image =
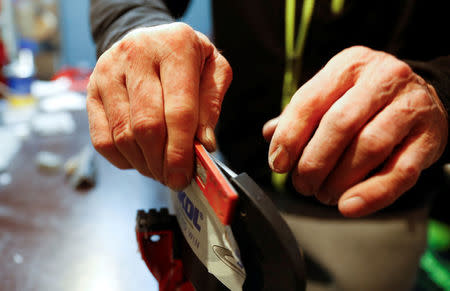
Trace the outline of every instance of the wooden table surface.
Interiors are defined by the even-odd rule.
[[[90,143],[86,113],[81,111],[73,113],[77,124],[76,133],[70,136],[48,137],[32,136],[25,141],[19,153],[14,159],[10,168],[11,184],[0,186],[0,290],[11,291],[46,290],[70,291],[103,290],[157,290],[156,282],[142,260],[138,252],[134,229],[137,209],[159,208],[167,205],[167,190],[157,183],[138,174],[134,170],[122,171],[115,168],[98,155],[96,158],[98,168],[97,185],[88,191],[76,191],[70,187],[62,171],[53,175],[40,172],[34,162],[36,155],[39,151],[50,151],[61,155],[66,159],[80,151],[85,144]]]

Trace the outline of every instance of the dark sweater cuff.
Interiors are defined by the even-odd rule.
[[[172,16],[164,5],[149,5],[129,4],[122,7],[114,7],[115,12],[107,14],[107,17],[102,17],[98,10],[103,9],[107,7],[91,7],[91,21],[92,33],[97,49],[97,58],[128,32],[139,27],[148,27],[175,22],[175,18]]]

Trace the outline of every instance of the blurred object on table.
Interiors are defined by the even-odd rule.
[[[88,144],[76,155],[68,159],[64,166],[66,174],[69,178],[69,185],[74,189],[87,189],[95,186],[97,173],[97,168],[95,162],[95,156],[96,154],[91,144]]]
[[[15,18],[15,25],[17,28],[18,49],[32,49],[35,61],[37,78],[48,80],[53,76],[59,65],[60,38],[59,31],[59,21],[58,17],[59,5],[57,0],[15,0],[13,3]]]
[[[39,113],[34,116],[31,121],[31,125],[35,133],[40,136],[55,136],[68,135],[72,134],[75,130],[76,124],[71,114],[67,112],[58,112],[54,113]]]
[[[62,78],[68,79],[71,83],[70,88],[72,91],[85,93],[87,91],[87,87],[92,70],[87,68],[66,67],[58,71],[53,78],[53,80],[58,80]]]
[[[44,151],[40,151],[42,152],[37,153],[35,160],[36,165],[40,171],[45,172],[50,174],[57,173],[60,169],[63,163],[62,157],[59,155],[52,152]]]
[[[12,61],[7,65],[3,68],[3,72],[6,79],[6,83],[8,87],[8,97],[10,98],[10,102],[15,106],[27,105],[34,102],[34,100],[31,95],[31,85],[34,79],[35,71],[33,51],[29,49],[21,49],[18,53],[18,57]]]
[[[23,38],[32,39],[38,42],[45,42],[54,38],[58,31],[58,4],[56,0],[44,0],[46,1],[38,0],[14,0],[16,19],[18,19],[17,24],[20,33]]]
[[[0,83],[1,85],[6,84],[6,79],[4,78],[3,71],[3,67],[7,64],[8,60],[6,49],[2,41],[2,39],[0,35]],[[0,88],[0,98],[5,96],[5,94],[3,85],[1,90]]]

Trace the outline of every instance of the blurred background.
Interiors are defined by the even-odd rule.
[[[32,48],[36,64],[36,77],[50,79],[56,71],[67,66],[85,68],[92,68],[96,63],[95,48],[89,30],[89,0],[72,1],[68,0],[1,0],[1,37],[3,45],[3,65],[7,56],[10,61],[16,58],[21,48]],[[209,0],[193,0],[181,21],[185,22],[207,35],[211,35],[211,8]]]

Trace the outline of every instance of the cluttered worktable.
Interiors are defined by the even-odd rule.
[[[58,170],[45,171],[35,164],[37,152],[46,151],[59,155],[64,161],[76,154],[85,146],[90,143],[87,116],[84,110],[69,112],[76,124],[75,130],[70,134],[51,136],[39,136],[32,131],[22,140],[20,149],[11,161],[7,170],[0,173],[0,290],[68,290],[156,290],[156,283],[142,260],[138,251],[134,229],[137,209],[167,206],[167,191],[159,184],[138,174],[134,171],[122,171],[115,168],[97,154],[94,159],[97,170],[95,187],[75,189],[69,183],[63,168]],[[0,143],[9,142],[0,139]]]

